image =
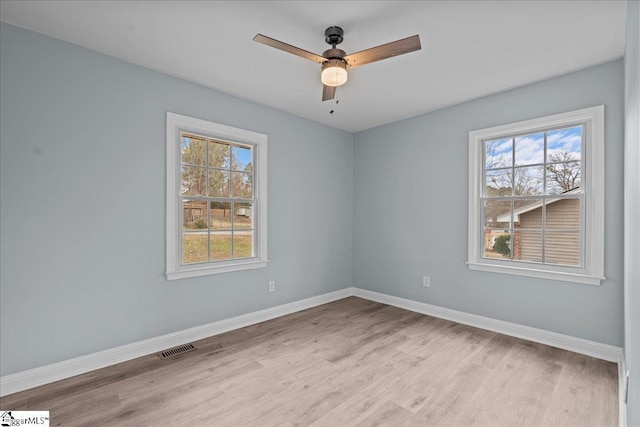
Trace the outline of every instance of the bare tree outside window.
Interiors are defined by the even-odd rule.
[[[580,162],[574,154],[567,151],[561,151],[563,152],[551,154],[549,157],[549,164],[547,168],[549,175],[557,185],[561,193],[562,192],[569,191],[579,187],[581,173]]]

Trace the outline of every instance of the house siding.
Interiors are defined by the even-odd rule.
[[[546,205],[545,262],[580,266],[580,199],[565,199]],[[542,261],[542,232],[520,232],[516,239],[516,244],[519,240],[519,251],[516,250],[515,255],[521,255],[516,259],[535,261]],[[542,229],[542,209],[538,208],[528,212],[520,214],[520,229]]]

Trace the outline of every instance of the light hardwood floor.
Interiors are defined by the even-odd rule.
[[[51,384],[0,398],[0,408],[16,410],[50,410],[51,426],[142,426],[169,425],[192,426],[363,426],[376,425],[399,426],[617,426],[617,369],[615,364],[566,351],[357,298],[351,297],[339,301],[196,342],[197,350],[167,360],[151,355]]]

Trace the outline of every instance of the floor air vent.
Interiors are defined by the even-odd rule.
[[[185,353],[196,350],[198,349],[193,345],[191,344],[187,344],[182,346],[172,348],[164,351],[160,353],[158,353],[158,356],[163,359],[176,356]]]

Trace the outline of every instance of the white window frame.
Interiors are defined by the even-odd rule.
[[[469,133],[469,206],[468,265],[469,269],[595,285],[599,285],[604,278],[604,105],[498,126],[473,131]],[[580,267],[559,266],[525,262],[482,258],[484,228],[481,223],[482,213],[481,199],[483,188],[484,141],[488,141],[525,133],[529,133],[578,124],[584,124],[585,130],[582,164],[582,185],[584,189],[585,210],[584,227],[581,231],[584,257],[584,264]]]
[[[166,113],[166,155],[167,163],[166,202],[166,278],[171,280],[266,267],[268,262],[267,251],[267,135],[169,112]],[[225,141],[251,145],[254,147],[254,166],[255,232],[255,256],[250,258],[225,260],[203,263],[183,265],[181,261],[181,237],[182,229],[179,190],[181,186],[181,163],[180,138],[181,132],[189,132]]]

